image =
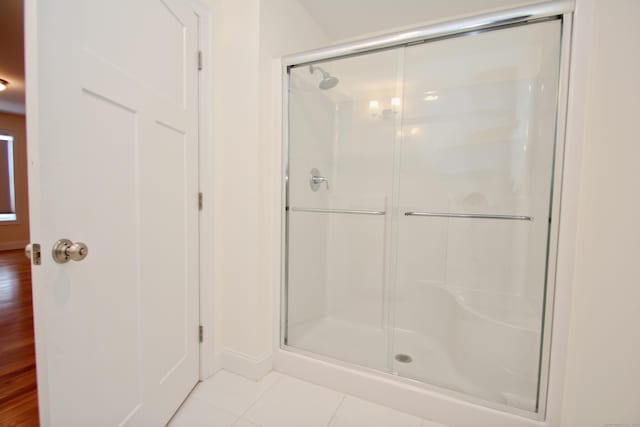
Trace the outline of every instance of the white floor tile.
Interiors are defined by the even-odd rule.
[[[335,427],[447,427],[440,424],[404,413],[351,396],[346,396],[338,392],[278,373],[272,372],[260,381],[255,382],[225,371],[220,371],[210,379],[198,385],[168,426],[173,427],[324,427],[328,425]]]
[[[192,395],[208,402],[217,407],[239,416],[243,414],[265,391],[279,380],[283,376],[275,372],[271,372],[258,382],[253,381],[232,373],[223,370],[218,372],[214,376],[199,384],[192,393]]]
[[[185,402],[169,424],[169,427],[231,427],[238,417],[226,411],[215,407],[209,403],[191,395]]]
[[[335,414],[330,425],[332,427],[421,427],[422,421],[420,418],[379,405],[351,396],[347,396],[342,403]]]
[[[335,411],[342,400],[344,395],[335,391],[286,376],[272,386],[251,408],[244,416],[244,418],[263,427],[326,427]]]
[[[240,418],[233,426],[234,427],[261,427],[256,424],[249,421],[244,418]]]

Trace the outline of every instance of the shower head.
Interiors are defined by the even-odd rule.
[[[319,88],[323,90],[327,90],[332,88],[336,86],[339,82],[338,78],[332,76],[322,68],[318,66],[309,65],[309,71],[312,75],[318,69],[322,74],[322,79],[319,84]]]
[[[339,81],[336,77],[328,75],[321,80],[319,84],[319,88],[323,90],[331,89],[332,88],[336,86],[339,82]]]

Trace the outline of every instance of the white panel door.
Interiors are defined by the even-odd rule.
[[[32,241],[42,244],[42,265],[32,266],[39,390],[43,426],[164,426],[198,380],[198,241],[197,38],[198,18],[185,0],[120,0],[98,1],[74,0],[31,0],[27,5],[28,126],[29,130]],[[80,262],[54,263],[51,254],[52,245],[61,237],[88,244],[89,256]]]

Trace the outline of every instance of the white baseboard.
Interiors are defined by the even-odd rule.
[[[252,380],[257,381],[262,378],[272,370],[272,355],[268,354],[258,357],[254,357],[231,350],[225,349],[219,356],[220,360],[216,364],[226,370]]]
[[[28,241],[12,241],[10,242],[0,242],[0,251],[11,250],[22,249],[26,248],[25,247],[28,243]]]

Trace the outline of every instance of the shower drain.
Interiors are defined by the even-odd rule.
[[[395,356],[395,360],[401,363],[411,363],[413,359],[412,358],[410,355],[406,354],[396,354]]]

